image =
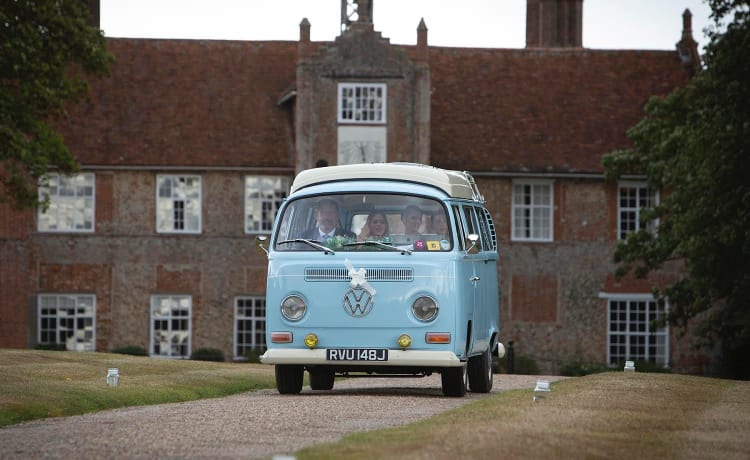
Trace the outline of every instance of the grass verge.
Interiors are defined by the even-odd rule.
[[[103,353],[82,353],[55,351],[10,350],[3,348],[0,352],[0,427],[38,418],[75,415],[95,411],[120,407],[185,401],[203,398],[219,397],[255,389],[275,387],[273,367],[246,363],[222,363],[198,361],[162,359]],[[119,368],[120,379],[118,387],[107,387],[106,382],[107,368]]]
[[[509,391],[481,400],[412,425],[349,435],[337,443],[309,447],[296,453],[298,459],[356,458],[361,459],[404,458],[416,459],[493,458],[636,458],[647,459],[681,458],[722,459],[747,459],[747,440],[750,435],[750,383],[679,375],[638,373],[630,375],[621,372],[592,375],[553,383],[550,398],[534,403],[531,389]]]

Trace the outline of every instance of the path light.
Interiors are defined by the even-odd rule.
[[[545,380],[538,380],[536,383],[536,387],[534,390],[534,401],[544,398],[548,397],[550,390],[550,385],[549,381]]]
[[[118,368],[109,368],[107,373],[106,380],[107,385],[111,387],[115,387],[118,386],[119,382],[119,373]]]
[[[625,364],[624,368],[624,372],[629,373],[635,372],[635,366],[634,361],[626,361]]]

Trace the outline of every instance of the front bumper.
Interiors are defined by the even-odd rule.
[[[464,365],[453,352],[446,351],[406,350],[388,349],[388,361],[330,361],[326,359],[326,349],[318,349],[284,348],[282,349],[269,349],[259,358],[263,364],[281,364],[351,366],[386,367],[392,366],[407,367],[424,367],[428,368],[449,367],[459,367]]]

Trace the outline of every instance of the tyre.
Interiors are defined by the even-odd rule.
[[[488,347],[486,351],[480,355],[469,358],[468,367],[468,374],[469,386],[472,392],[481,393],[488,393],[491,391],[493,384],[493,374],[491,348]]]
[[[441,373],[442,391],[445,396],[454,397],[462,397],[466,394],[467,386],[467,365],[462,365],[464,366],[446,368],[442,369]]]
[[[302,388],[304,368],[300,365],[277,365],[275,367],[275,374],[277,390],[281,394],[299,394]]]
[[[334,385],[334,380],[335,376],[333,371],[325,368],[314,368],[309,371],[310,381],[310,386],[312,390],[331,390]]]

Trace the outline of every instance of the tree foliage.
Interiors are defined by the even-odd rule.
[[[10,200],[19,209],[34,207],[38,204],[37,183],[51,167],[65,173],[77,171],[78,163],[50,124],[54,119],[65,115],[65,106],[86,96],[88,90],[85,75],[105,75],[112,59],[106,50],[106,43],[101,31],[89,24],[90,13],[85,0],[3,0],[0,4],[0,201]]]
[[[663,191],[661,203],[644,213],[643,220],[659,219],[658,232],[652,234],[644,227],[617,247],[615,255],[619,276],[632,270],[640,277],[660,268],[666,261],[679,260],[684,264],[684,277],[656,294],[660,299],[669,298],[671,322],[685,329],[691,319],[698,317],[699,324],[695,331],[705,344],[720,343],[724,375],[739,378],[750,378],[750,367],[747,356],[750,351],[750,148],[750,8],[748,0],[709,0],[715,26],[709,33],[710,41],[704,52],[704,66],[688,83],[665,98],[653,98],[647,105],[645,118],[627,133],[635,147],[605,155],[603,163],[608,178],[615,179],[629,173],[644,174],[650,187]]]

